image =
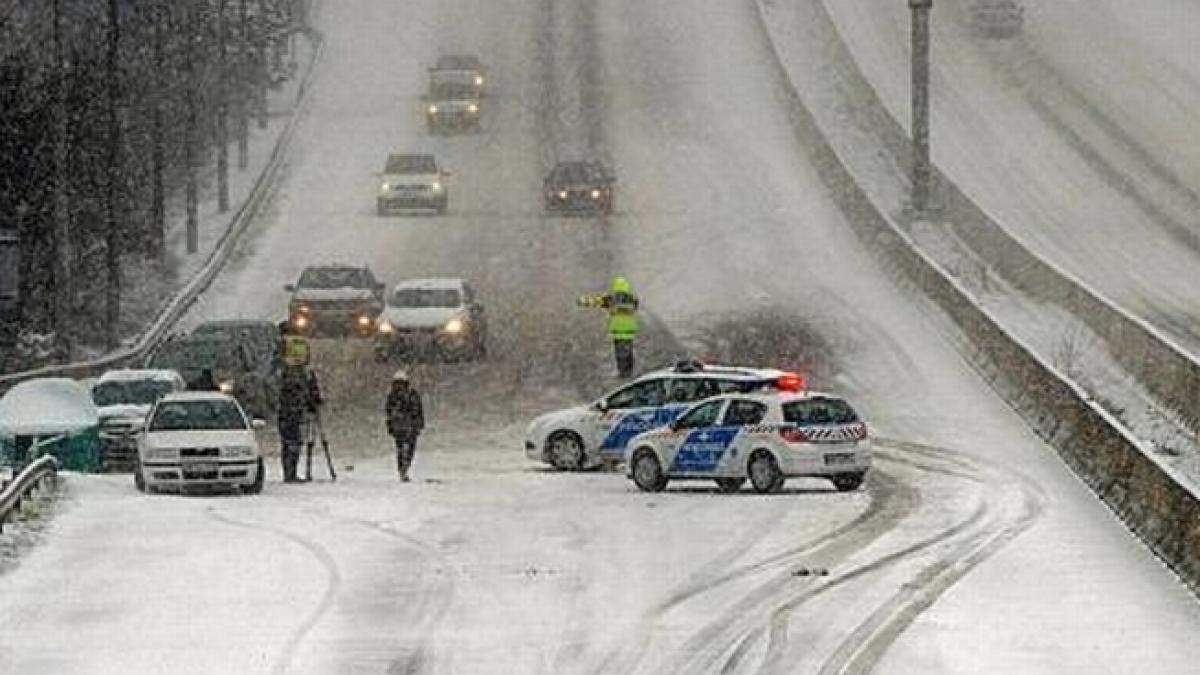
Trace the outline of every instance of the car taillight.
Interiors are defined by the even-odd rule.
[[[809,440],[807,435],[801,429],[794,427],[782,427],[779,431],[781,437],[788,443],[804,443]]]

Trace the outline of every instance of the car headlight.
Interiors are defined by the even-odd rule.
[[[255,450],[254,446],[244,445],[242,446],[229,446],[222,449],[222,455],[229,457],[251,457],[255,455]]]
[[[359,327],[364,328],[369,327],[371,323],[371,317],[365,314],[360,314],[356,319],[356,323]]]
[[[601,190],[597,189],[592,189],[590,195],[595,200],[599,200],[602,194]]]
[[[434,181],[431,186],[432,191],[439,192],[443,190],[443,187],[441,183],[437,181]]]
[[[461,319],[455,318],[449,320],[443,327],[443,331],[448,334],[455,335],[462,333],[466,327],[464,323]]]
[[[566,199],[568,196],[568,191],[566,190],[560,190],[557,194],[560,199]]]
[[[473,114],[478,113],[479,109],[477,104],[472,103],[467,106],[468,112]]]
[[[394,333],[395,329],[393,325],[389,322],[385,320],[381,320],[378,325],[377,328],[378,333],[384,335],[390,335]]]
[[[484,78],[481,76],[476,76],[474,80],[475,85],[478,86],[482,86],[484,83]]]
[[[232,394],[235,389],[235,382],[232,380],[222,380],[218,385],[218,389],[223,393],[228,394]]]
[[[380,186],[380,190],[385,192],[390,190],[392,186],[389,182],[382,182]]]
[[[437,113],[439,109],[436,105],[429,105],[427,111],[428,109],[428,113],[432,115]]]
[[[309,326],[310,320],[306,314],[302,313],[298,313],[292,318],[292,323],[296,328],[303,329]]]

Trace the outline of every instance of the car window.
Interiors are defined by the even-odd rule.
[[[147,405],[152,404],[160,398],[173,391],[175,387],[173,382],[160,379],[147,379],[143,380],[116,380],[99,383],[92,389],[92,397],[96,406],[107,406],[123,404],[140,405]]]
[[[662,379],[654,379],[633,384],[611,395],[606,401],[608,409],[618,409],[662,406],[665,401],[665,385]]]
[[[783,404],[783,416],[785,421],[793,424],[809,425],[853,424],[859,421],[858,415],[848,403],[841,399],[821,397],[807,399]]]
[[[721,409],[725,403],[725,399],[721,399],[704,403],[690,410],[682,416],[676,424],[677,429],[690,429],[715,426]]]
[[[668,401],[672,403],[688,403],[697,402],[723,392],[719,391],[716,380],[697,378],[678,378],[671,381],[669,388]]]
[[[396,290],[393,294],[390,303],[392,307],[403,308],[449,308],[460,307],[462,303],[458,289],[424,289],[408,288]]]
[[[393,155],[388,158],[385,167],[385,173],[394,174],[428,174],[437,173],[437,167],[434,157],[430,155]]]
[[[303,288],[326,289],[353,288],[361,288],[366,287],[361,270],[350,268],[308,268],[302,274],[298,285]]]
[[[722,426],[742,426],[758,424],[762,421],[766,414],[768,409],[767,405],[757,401],[741,400],[732,400],[723,419]]]
[[[171,401],[160,404],[156,410],[149,431],[226,430],[246,430],[247,425],[244,417],[232,401],[224,400],[199,400],[195,401]]]

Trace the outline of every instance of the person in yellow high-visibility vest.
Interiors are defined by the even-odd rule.
[[[618,275],[613,278],[610,292],[584,295],[577,300],[580,306],[605,310],[608,314],[608,333],[613,342],[618,375],[623,378],[631,376],[635,365],[633,342],[639,333],[639,322],[637,316],[639,300],[627,279]]]

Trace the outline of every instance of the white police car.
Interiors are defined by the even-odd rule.
[[[671,368],[646,373],[628,384],[592,403],[550,413],[537,418],[527,428],[524,448],[528,457],[564,470],[574,470],[622,461],[627,442],[642,432],[668,424],[692,404],[716,395],[738,392],[750,392],[765,389],[798,390],[804,383],[798,375],[777,370],[706,365],[696,361],[684,361]]]
[[[755,491],[762,493],[778,492],[788,477],[827,477],[839,491],[855,490],[861,485],[872,460],[867,428],[847,401],[832,395],[811,392],[771,391],[719,396],[694,405],[667,426],[638,435],[629,441],[626,457],[627,474],[643,491],[661,492],[671,479],[714,479],[722,492],[736,492],[749,479]]]

